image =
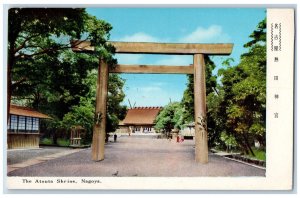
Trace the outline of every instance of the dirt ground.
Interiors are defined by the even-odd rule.
[[[199,164],[194,161],[194,140],[186,140],[181,143],[176,143],[174,140],[170,141],[165,139],[145,138],[147,137],[122,136],[115,142],[110,142],[105,145],[105,158],[103,161],[95,162],[91,160],[91,148],[85,149],[80,151],[23,168],[9,172],[8,176],[87,176],[105,176],[110,177],[114,176],[121,177],[180,177],[231,176],[254,176],[265,177],[265,170],[261,169],[241,163],[233,161],[211,153],[209,155],[209,163],[205,164]],[[12,162],[12,158],[17,158],[13,155],[18,155],[16,151],[8,153],[8,161]]]
[[[43,146],[45,147],[41,147],[38,149],[28,149],[8,150],[7,155],[7,164],[10,165],[24,162],[30,159],[36,158],[37,157],[41,157],[53,154],[58,153],[69,150],[73,149],[71,148],[57,147]]]

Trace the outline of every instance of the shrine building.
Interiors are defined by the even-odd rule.
[[[49,119],[50,117],[33,109],[28,107],[19,106],[11,104],[10,107],[10,113],[8,125],[7,144],[7,149],[34,148],[39,148],[40,130],[40,119]]]
[[[155,123],[154,122],[162,107],[135,107],[128,110],[126,116],[124,120],[120,121],[119,126],[119,130],[118,128],[117,132],[122,132],[127,133],[131,132],[132,133],[154,133],[155,131],[154,127]]]

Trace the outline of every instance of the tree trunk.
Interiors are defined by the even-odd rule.
[[[248,150],[248,152],[249,150],[254,157],[255,155],[251,147],[245,134],[243,132],[243,137]]]
[[[11,101],[11,97],[12,93],[11,86],[12,85],[11,82],[11,67],[8,63],[7,68],[7,124],[9,123],[10,107]]]
[[[12,92],[12,68],[15,62],[15,60],[14,45],[16,41],[16,37],[12,37],[14,38],[10,41],[9,40],[10,46],[8,53],[7,71],[7,125],[8,123],[10,112],[10,108]],[[18,35],[17,33],[16,35]]]
[[[57,135],[55,134],[54,133],[52,140],[53,138],[53,145],[58,145],[57,141],[58,139]]]
[[[7,124],[8,124],[10,112],[10,108],[12,92],[12,67],[14,63],[14,58],[12,57],[10,57],[15,55],[13,53],[9,55],[11,56],[9,57],[7,65]]]

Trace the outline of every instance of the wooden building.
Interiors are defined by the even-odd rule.
[[[7,145],[8,149],[25,148],[37,148],[39,147],[40,125],[40,119],[46,119],[50,118],[50,117],[46,115],[27,107],[23,107],[15,105],[11,105],[10,108],[10,113],[8,126]]]
[[[128,110],[125,119],[119,123],[119,128],[116,132],[137,133],[148,133],[155,132],[154,126],[154,122],[162,107],[136,107]]]

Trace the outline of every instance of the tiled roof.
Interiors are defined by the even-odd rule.
[[[42,118],[50,118],[49,116],[34,110],[34,109],[27,107],[19,106],[11,104],[10,107],[10,114],[25,116],[31,117]]]
[[[120,122],[124,125],[128,125],[130,124],[137,125],[141,125],[150,124],[148,125],[154,124],[154,121],[159,112],[162,108],[163,107],[134,107],[136,108],[129,109],[127,112],[127,114],[124,120]]]

